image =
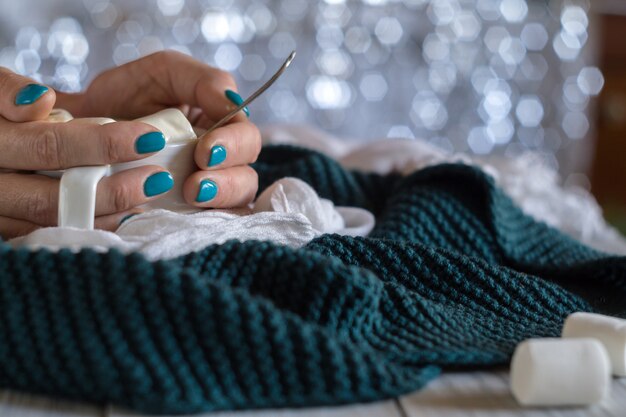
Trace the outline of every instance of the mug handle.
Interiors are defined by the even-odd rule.
[[[78,167],[67,169],[62,174],[59,187],[58,222],[58,227],[71,227],[89,230],[94,230],[94,224],[96,196],[97,185],[102,178],[110,174],[110,165],[103,165],[101,166],[92,166]],[[108,118],[88,118],[83,120],[102,125],[115,122],[115,120]]]
[[[71,227],[89,230],[93,230],[94,225],[96,194],[97,186],[100,180],[105,176],[109,174],[110,169],[110,165],[105,165],[101,166],[94,166],[78,167],[67,169],[63,174],[60,181],[58,215],[58,227]]]
[[[105,176],[110,175],[111,165],[88,166],[66,169],[61,176],[59,192],[58,217],[58,227],[71,227],[89,230],[93,230],[94,224],[96,193],[98,183]],[[151,125],[163,133],[167,142],[187,139],[196,137],[192,127],[185,116],[180,110],[172,108],[163,110],[151,115],[135,120]],[[86,118],[81,120],[102,124],[112,123],[116,121],[108,118]]]

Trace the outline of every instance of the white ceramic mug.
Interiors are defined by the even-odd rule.
[[[58,227],[71,227],[90,230],[94,228],[96,193],[97,185],[102,178],[128,169],[146,165],[160,165],[171,173],[174,180],[174,187],[165,195],[141,206],[149,209],[160,208],[180,212],[196,212],[200,210],[187,204],[184,200],[182,187],[185,180],[195,170],[194,153],[197,142],[197,137],[191,125],[183,113],[176,109],[167,109],[136,120],[148,124],[163,132],[166,140],[166,147],[150,157],[135,161],[109,165],[76,167],[60,171],[41,171],[40,173],[61,178],[60,185],[58,215]],[[71,115],[61,110],[57,110],[50,115],[49,121],[64,122],[71,120]],[[108,118],[90,118],[85,120],[100,124],[116,122]]]

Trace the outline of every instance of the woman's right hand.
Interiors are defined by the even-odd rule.
[[[59,180],[32,172],[38,170],[58,170],[78,166],[99,165],[136,160],[150,156],[165,146],[165,138],[154,127],[140,122],[119,122],[101,125],[79,120],[75,120],[65,123],[54,123],[45,121],[56,101],[56,95],[52,89],[0,67],[0,236],[6,239],[26,234],[42,226],[53,226],[57,224]],[[151,176],[167,170],[158,166],[143,166],[102,178],[97,189],[95,227],[100,229],[115,230],[124,218],[138,211],[135,207],[160,196],[171,188],[171,182],[164,182],[156,187],[149,187],[148,196],[144,191],[144,185],[149,178],[159,179],[165,176]]]

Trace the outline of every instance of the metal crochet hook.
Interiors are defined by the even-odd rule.
[[[281,66],[272,77],[235,109],[229,113],[220,120],[214,125],[205,132],[208,133],[221,126],[227,122],[246,106],[252,102],[273,84],[280,76],[291,63],[295,57],[297,51],[293,50]]]

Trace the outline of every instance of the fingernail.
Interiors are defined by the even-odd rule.
[[[195,202],[203,203],[212,200],[216,195],[218,191],[218,187],[216,183],[210,180],[206,179],[201,181],[199,188],[198,194]]]
[[[148,177],[144,184],[144,194],[148,197],[155,196],[164,193],[168,191],[172,188],[174,184],[174,180],[169,172],[158,172]]]
[[[44,94],[50,89],[45,86],[38,84],[29,84],[20,90],[17,94],[15,100],[15,105],[27,105],[31,104],[35,102]]]
[[[211,167],[215,166],[222,163],[226,159],[227,153],[226,148],[220,145],[211,148],[211,152],[208,166]]]
[[[143,154],[156,152],[161,150],[165,147],[166,143],[164,135],[160,132],[157,131],[144,134],[138,137],[135,143],[136,152],[139,154]]]
[[[131,214],[130,214],[121,219],[120,224],[120,225],[122,224],[131,218],[137,215],[139,213],[133,213]]]
[[[226,97],[233,103],[237,106],[241,105],[244,101],[240,95],[236,92],[229,89],[225,91],[225,93]],[[250,113],[247,107],[247,106],[243,108],[243,110],[248,118],[250,114]]]

